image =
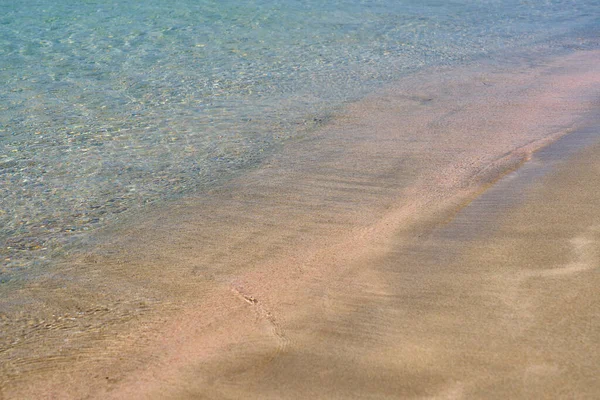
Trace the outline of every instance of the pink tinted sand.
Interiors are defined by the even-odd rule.
[[[458,398],[511,370],[511,364],[521,363],[517,355],[482,364],[476,353],[495,340],[486,318],[497,318],[494,304],[469,299],[470,314],[462,316],[460,307],[446,309],[441,300],[455,292],[464,294],[483,279],[442,260],[423,262],[425,255],[398,251],[406,241],[426,241],[427,233],[450,221],[453,215],[498,178],[528,160],[532,152],[585,124],[585,115],[593,109],[600,87],[600,52],[580,52],[533,67],[513,64],[427,70],[411,76],[348,107],[312,137],[291,144],[262,167],[201,198],[183,201],[117,233],[112,254],[87,255],[94,259],[94,268],[83,261],[80,270],[102,269],[106,286],[113,282],[127,282],[135,293],[155,293],[159,300],[147,318],[136,323],[99,342],[83,357],[68,355],[73,363],[59,371],[31,369],[19,384],[5,383],[6,396],[25,396],[121,398],[272,398],[427,397]],[[461,330],[461,321],[483,319],[480,342]],[[471,257],[469,243],[465,243],[463,253]],[[511,352],[518,355],[518,345],[512,346]],[[419,271],[420,264],[432,274]],[[506,290],[505,282],[495,290]]]

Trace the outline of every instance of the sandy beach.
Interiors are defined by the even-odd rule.
[[[490,63],[423,70],[347,107],[304,138],[298,139],[257,168],[208,193],[182,200],[101,232],[96,247],[72,256],[44,279],[7,294],[2,300],[3,350],[0,356],[0,395],[6,398],[196,399],[397,398],[595,398],[600,395],[600,326],[598,285],[600,257],[600,146],[597,114],[600,89],[600,51],[579,51],[535,62],[518,56],[499,65]],[[26,295],[31,303],[26,314],[16,306]]]

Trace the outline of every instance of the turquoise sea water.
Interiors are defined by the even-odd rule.
[[[256,165],[286,141],[308,133],[337,108],[412,70],[438,64],[451,64],[534,44],[577,44],[599,32],[600,1],[551,0],[543,1],[491,0],[473,1],[404,0],[322,1],[263,0],[253,1],[70,1],[64,0],[0,1],[0,266],[2,282],[44,265],[100,227],[107,226],[124,215],[162,201],[203,190]]]

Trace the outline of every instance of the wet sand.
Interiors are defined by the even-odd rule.
[[[505,63],[423,71],[344,109],[321,129],[287,147],[261,167],[212,192],[177,203],[104,232],[97,247],[73,257],[48,276],[3,295],[3,345],[0,387],[5,398],[330,398],[593,397],[599,395],[598,362],[597,272],[599,162],[591,128],[600,88],[600,53],[589,51],[534,63],[517,59]],[[572,140],[585,136],[590,147],[563,164],[536,157],[534,152],[570,133]],[[535,163],[552,166],[519,179]],[[558,161],[570,155],[562,149]],[[522,185],[511,189],[511,180]]]

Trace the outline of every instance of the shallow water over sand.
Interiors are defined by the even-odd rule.
[[[46,265],[75,248],[85,247],[91,231],[110,225],[153,204],[210,189],[260,163],[289,139],[303,136],[326,121],[331,112],[411,70],[438,64],[453,65],[471,58],[534,44],[553,49],[560,38],[569,37],[568,45],[582,45],[596,31],[598,1],[553,1],[545,3],[513,1],[458,2],[386,1],[285,2],[270,0],[250,2],[230,1],[176,2],[145,1],[133,4],[39,0],[33,3],[5,2],[0,20],[0,78],[4,89],[0,94],[0,231],[1,282],[14,281],[44,272]]]

